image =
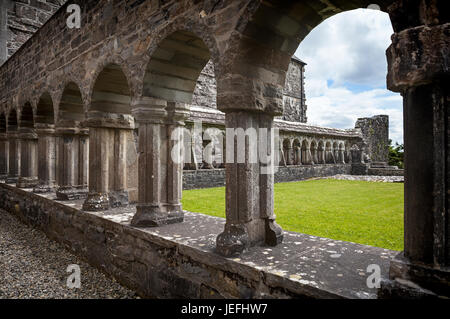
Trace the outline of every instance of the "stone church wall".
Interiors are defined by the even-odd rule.
[[[379,115],[369,118],[359,118],[354,127],[361,130],[365,146],[364,153],[369,154],[371,162],[380,163],[387,163],[389,159],[389,117],[386,115]]]

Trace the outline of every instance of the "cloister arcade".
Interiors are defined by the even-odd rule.
[[[181,202],[183,163],[174,161],[168,151],[181,146],[170,138],[177,129],[185,126],[190,114],[189,106],[199,75],[210,59],[214,65],[217,84],[217,106],[224,114],[226,128],[266,128],[271,132],[275,127],[274,117],[283,113],[282,94],[287,69],[294,51],[308,32],[326,18],[343,11],[367,6],[371,1],[261,1],[257,0],[220,2],[202,1],[174,1],[154,6],[152,1],[130,5],[128,1],[110,2],[107,11],[100,1],[78,1],[88,19],[80,30],[65,29],[65,13],[62,9],[1,67],[0,122],[0,161],[7,170],[6,182],[22,187],[49,190],[55,188],[58,199],[86,198],[84,209],[105,209],[130,202],[132,188],[136,197],[136,212],[131,224],[138,227],[157,226],[184,221]],[[404,100],[405,132],[405,251],[392,264],[393,276],[423,283],[427,273],[438,272],[432,287],[448,282],[448,268],[450,260],[448,210],[448,122],[446,117],[448,106],[447,69],[449,16],[442,1],[378,0],[381,10],[389,12],[395,33],[387,53],[389,67],[387,80],[389,89],[402,93]],[[283,232],[275,220],[273,197],[274,174],[260,174],[265,164],[247,162],[226,164],[226,226],[217,239],[217,252],[229,257],[260,243],[275,247],[283,241]],[[313,138],[306,136],[290,136],[282,141],[283,165],[306,165],[348,163],[352,146],[347,139]],[[54,44],[45,39],[54,29],[59,32],[52,35]],[[246,146],[243,156],[248,159],[250,150]],[[233,154],[240,152],[235,145]],[[268,153],[278,151],[271,147]]]

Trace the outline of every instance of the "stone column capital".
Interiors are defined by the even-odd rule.
[[[33,140],[38,138],[36,137],[38,137],[35,129],[33,128],[19,128],[18,134],[18,138],[22,140]]]
[[[6,133],[7,138],[10,139],[18,139],[18,132],[16,131],[10,131]]]
[[[82,124],[85,126],[91,128],[103,128],[126,129],[131,129],[131,130],[135,128],[133,115],[129,114],[111,113],[107,112],[95,111],[89,111],[88,113],[87,120]]]
[[[39,137],[44,136],[51,136],[55,134],[55,126],[52,124],[48,124],[38,123],[35,125],[36,129],[35,130],[37,134]]]
[[[392,43],[387,50],[388,69],[387,84],[388,89],[398,92],[402,92],[409,88],[429,84],[439,78],[448,77],[449,73],[450,41],[450,23],[432,26],[420,26],[403,30],[392,35]]]
[[[132,105],[132,113],[136,121],[136,122],[144,124],[175,124],[184,125],[184,120],[189,117],[189,106],[184,103],[172,102],[150,97],[143,97],[131,103]]]
[[[72,127],[56,127],[55,130],[55,135],[59,136],[70,135],[87,135],[89,134],[89,130],[88,128]]]

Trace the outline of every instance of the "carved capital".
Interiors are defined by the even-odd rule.
[[[450,23],[430,27],[423,26],[407,29],[393,35],[391,46],[387,49],[388,67],[387,85],[390,90],[398,92],[402,92],[409,88],[428,84],[438,79],[449,75],[450,61]]]

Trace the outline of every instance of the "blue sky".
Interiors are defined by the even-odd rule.
[[[359,9],[342,13],[329,18],[313,29],[300,45],[295,55],[307,63],[305,74],[305,86],[308,110],[307,109],[308,123],[323,126],[341,128],[353,128],[358,117],[368,117],[380,114],[387,114],[390,118],[390,138],[395,142],[403,143],[403,122],[402,99],[400,94],[392,92],[386,89],[387,64],[385,52],[391,42],[390,38],[393,32],[388,14],[380,11],[367,9]]]

